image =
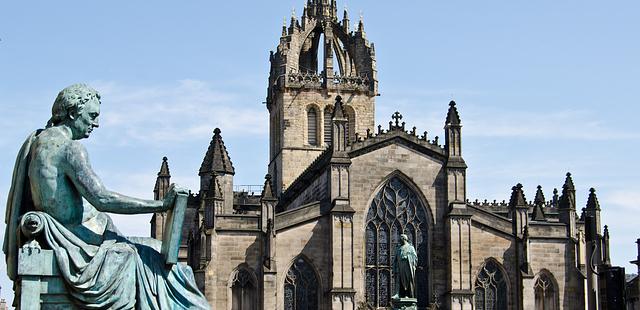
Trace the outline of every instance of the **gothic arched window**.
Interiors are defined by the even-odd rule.
[[[232,296],[232,310],[255,310],[258,302],[257,297],[257,287],[256,282],[251,272],[244,268],[240,268],[234,275],[231,288]]]
[[[318,146],[318,114],[316,108],[310,107],[307,112],[307,141],[309,145],[314,146]]]
[[[365,282],[365,292],[367,303],[374,308],[390,306],[391,296],[396,292],[396,281],[394,277],[392,268],[395,257],[395,250],[398,246],[401,234],[406,234],[418,253],[418,267],[416,272],[418,307],[426,307],[429,302],[428,269],[428,221],[424,205],[413,191],[399,177],[394,177],[387,181],[373,199],[367,215],[365,238],[366,247],[365,262],[366,267]]]
[[[478,275],[475,284],[475,300],[476,310],[506,310],[508,305],[507,300],[507,281],[501,267],[500,267],[498,263],[490,259],[485,262]]]
[[[309,263],[302,257],[298,257],[294,262],[286,274],[284,288],[284,310],[313,310],[318,309],[318,304],[319,282],[316,274]]]
[[[331,106],[327,106],[324,111],[323,119],[324,135],[324,142],[325,146],[327,146],[331,145],[332,139],[332,115],[333,109]]]
[[[535,293],[535,310],[554,310],[558,309],[557,304],[557,290],[553,280],[552,275],[544,271],[539,274],[538,278],[535,283],[534,287]]]

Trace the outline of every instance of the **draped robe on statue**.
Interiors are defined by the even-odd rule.
[[[415,272],[417,265],[417,255],[414,247],[409,243],[405,241],[405,243],[397,248],[394,268],[397,278],[397,294],[399,298],[409,297],[410,298],[416,298],[415,276]]]
[[[20,244],[19,217],[28,211],[34,211],[43,221],[43,235],[46,243],[54,252],[61,275],[65,282],[71,298],[82,309],[210,309],[207,301],[196,285],[192,271],[188,266],[181,264],[166,265],[165,260],[160,253],[160,241],[150,238],[125,237],[120,233],[106,214],[101,213],[100,217],[104,219],[103,227],[93,227],[85,229],[81,226],[70,228],[63,225],[50,215],[38,209],[33,203],[28,175],[31,146],[40,131],[30,135],[19,152],[14,170],[11,188],[8,197],[6,219],[6,228],[3,249],[7,259],[7,269],[10,278],[15,281],[17,276],[17,255]],[[93,233],[97,229],[105,232],[101,235]]]

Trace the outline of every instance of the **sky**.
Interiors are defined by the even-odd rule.
[[[337,1],[340,8],[347,4],[353,25],[362,15],[368,40],[375,42],[380,95],[376,100],[376,122],[385,125],[394,111],[401,111],[408,126],[441,137],[449,99],[457,102],[463,124],[463,155],[468,165],[468,199],[509,200],[511,186],[522,182],[527,199],[532,200],[539,183],[550,200],[553,188],[561,188],[566,171],[573,173],[579,209],[586,204],[589,187],[596,187],[602,210],[602,222],[610,227],[612,261],[634,274],[638,269],[629,263],[637,254],[635,241],[639,236],[640,170],[640,130],[638,126],[640,73],[639,2],[558,0],[524,1]],[[109,189],[133,196],[150,198],[163,155],[168,157],[173,181],[194,190],[198,188],[197,173],[215,128],[219,127],[236,170],[234,184],[262,184],[268,161],[268,113],[264,104],[269,70],[268,55],[279,43],[283,18],[289,19],[293,8],[298,16],[306,0],[270,1],[4,1],[0,5],[0,150],[0,209],[4,209],[15,155],[28,133],[45,125],[57,92],[72,83],[85,82],[102,93],[101,124],[85,142],[93,167]],[[149,215],[115,217],[117,226],[128,235],[149,236]],[[13,300],[3,256],[0,266],[0,297]]]

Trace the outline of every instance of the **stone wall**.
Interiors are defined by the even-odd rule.
[[[337,93],[331,92],[326,96],[326,90],[312,90],[298,91],[292,90],[280,95],[275,107],[281,107],[282,120],[279,124],[282,128],[281,134],[282,140],[281,149],[276,151],[270,165],[270,171],[273,170],[273,164],[277,165],[279,178],[275,182],[282,182],[275,187],[286,189],[309,165],[325,149],[327,144],[324,140],[324,112],[327,107],[333,107]],[[355,121],[355,129],[349,129],[361,136],[365,136],[367,128],[374,132],[375,110],[374,98],[364,94],[350,93],[341,94],[348,114],[351,110],[356,115],[352,117]],[[313,146],[308,144],[308,136],[307,111],[311,106],[318,110],[318,124],[317,128],[319,145]],[[280,110],[275,108],[274,112]]]
[[[323,217],[318,219],[283,229],[278,231],[277,238],[276,256],[277,282],[277,306],[275,309],[284,309],[284,283],[287,272],[295,260],[299,255],[303,255],[316,271],[319,278],[320,303],[320,309],[330,309],[330,301],[328,289],[330,288],[329,279],[330,269],[329,258],[329,243],[328,236],[330,236],[328,217]]]
[[[215,234],[212,249],[213,258],[211,262],[207,267],[205,275],[206,283],[205,295],[210,304],[214,309],[227,310],[231,310],[231,284],[233,271],[240,267],[244,267],[251,270],[258,280],[262,271],[261,251],[262,247],[262,241],[260,237],[260,233],[246,232],[223,231]],[[256,292],[259,297],[261,285],[259,280]]]

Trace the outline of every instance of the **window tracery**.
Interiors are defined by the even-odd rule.
[[[365,291],[367,303],[373,307],[389,307],[396,283],[394,278],[392,269],[395,253],[401,234],[405,233],[416,249],[418,256],[418,266],[416,274],[419,307],[425,307],[429,304],[428,269],[428,242],[427,231],[428,223],[425,208],[415,193],[399,177],[394,177],[387,181],[373,199],[367,215],[367,222],[365,234],[365,242],[366,252]]]
[[[556,301],[557,299],[557,291],[554,284],[550,274],[546,272],[541,272],[534,286],[535,294],[535,310],[554,310],[558,309]]]
[[[257,305],[257,299],[256,284],[254,279],[249,270],[242,268],[235,273],[232,283],[231,291],[232,293],[232,310],[255,310]]]
[[[485,262],[478,275],[475,284],[475,305],[477,310],[507,310],[507,282],[501,268],[500,268],[496,262],[492,260],[489,260]]]
[[[285,278],[284,293],[284,310],[307,310],[318,309],[318,295],[319,289],[318,280],[314,271],[308,262],[303,257],[298,257],[288,271]]]

